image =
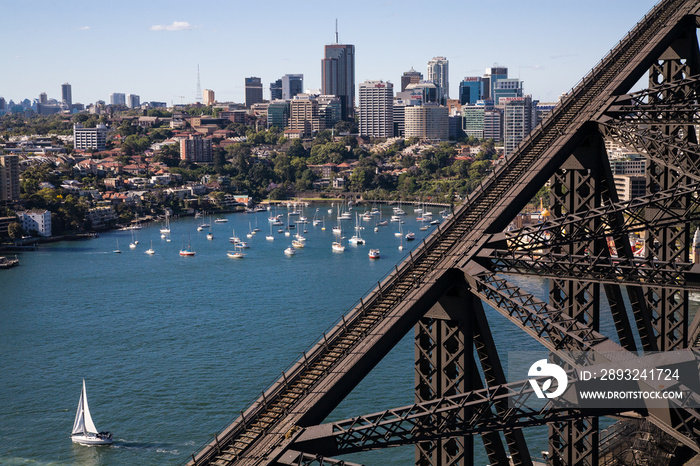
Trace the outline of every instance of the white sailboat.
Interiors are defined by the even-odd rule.
[[[237,245],[235,245],[235,251],[229,251],[227,252],[227,256],[231,258],[241,259],[245,257],[245,252],[244,254],[241,250],[241,246]]]
[[[361,228],[362,228],[359,224],[358,218],[358,214],[356,212],[356,218],[355,235],[354,235],[348,240],[350,244],[360,245],[364,244],[364,239],[362,239],[361,234]]]
[[[147,250],[145,252],[146,254],[151,255],[155,254],[155,252],[152,245],[152,240],[151,242],[151,247]]]
[[[332,243],[332,251],[335,252],[339,253],[344,252],[345,248],[345,246],[341,244],[342,238],[342,231],[340,228],[340,219],[338,219],[339,225],[338,223],[338,228],[337,232],[338,236],[338,239]],[[336,231],[334,227],[334,229],[334,234]]]
[[[165,225],[164,228],[161,228],[160,231],[161,234],[168,234],[171,232],[170,227],[169,219],[169,215],[166,213],[165,221]]]
[[[71,436],[72,442],[87,445],[105,445],[113,443],[112,434],[109,432],[98,432],[92,419],[90,413],[87,400],[85,380],[83,379],[82,389],[77,411]]]

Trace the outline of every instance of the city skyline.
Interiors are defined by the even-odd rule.
[[[203,88],[215,90],[218,101],[244,102],[244,77],[259,76],[264,85],[264,98],[269,98],[268,84],[288,73],[303,73],[305,89],[321,89],[321,63],[325,46],[335,42],[335,22],[338,18],[339,42],[356,46],[356,82],[381,79],[398,85],[402,74],[412,67],[426,76],[428,60],[443,55],[449,62],[450,97],[458,95],[459,82],[466,76],[482,76],[486,68],[497,65],[509,68],[509,77],[522,79],[525,92],[542,101],[552,101],[571,88],[656,2],[649,0],[594,1],[584,9],[562,2],[540,0],[524,4],[510,0],[500,3],[496,12],[492,3],[447,2],[439,7],[445,18],[428,21],[426,14],[417,14],[413,2],[348,2],[337,5],[311,1],[300,12],[288,11],[282,2],[272,1],[269,11],[285,11],[281,15],[259,16],[252,4],[233,5],[210,1],[195,5],[183,1],[138,3],[125,1],[123,9],[115,10],[108,5],[79,1],[70,8],[42,0],[0,5],[0,13],[6,20],[0,36],[10,47],[5,59],[9,72],[0,78],[0,96],[8,100],[37,99],[42,92],[60,101],[62,83],[72,84],[72,101],[86,104],[101,100],[108,101],[111,93],[138,94],[142,101],[162,101],[168,103],[195,102],[198,64]],[[27,34],[25,18],[31,18],[34,34]],[[66,59],[78,53],[83,59]],[[234,17],[248,19],[233,24]],[[287,27],[305,23],[307,27]]]

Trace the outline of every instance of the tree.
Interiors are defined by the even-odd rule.
[[[123,142],[121,147],[125,154],[129,156],[140,153],[143,153],[150,145],[150,141],[148,137],[133,134],[126,137]]]
[[[139,127],[132,125],[132,121],[127,119],[120,124],[117,129],[118,133],[123,137],[128,137],[126,136],[137,134],[139,131]]]
[[[349,179],[349,186],[352,191],[359,192],[363,192],[369,189],[371,181],[373,180],[373,170],[367,167],[361,167],[357,166],[353,171]]]
[[[296,157],[301,157],[305,158],[308,157],[308,153],[304,147],[303,142],[299,139],[294,139],[291,144],[287,151],[287,155],[291,158]]]
[[[16,222],[13,222],[8,225],[8,234],[11,239],[17,239],[21,238],[24,234],[24,232],[20,224]]]
[[[231,162],[234,176],[238,174],[245,174],[247,173],[252,162],[252,150],[248,144],[239,143],[226,146],[225,148],[228,154],[228,158]]]
[[[472,163],[469,171],[469,177],[471,181],[475,182],[479,182],[487,173],[491,165],[488,161],[477,161]]]
[[[336,124],[334,128],[336,132],[341,133],[346,133],[353,134],[358,132],[357,124],[353,121],[342,120]]]

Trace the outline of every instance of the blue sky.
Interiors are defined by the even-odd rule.
[[[399,84],[401,74],[412,67],[426,75],[427,62],[435,56],[445,56],[449,61],[450,97],[457,97],[459,81],[465,76],[482,76],[487,66],[508,66],[510,76],[523,79],[525,92],[542,101],[552,101],[568,90],[612,48],[656,2],[652,0],[504,0],[416,1],[412,0],[340,1],[259,1],[172,0],[70,1],[24,0],[0,2],[2,56],[0,70],[0,95],[8,100],[35,99],[42,92],[60,100],[62,82],[71,83],[74,102],[88,103],[108,99],[111,92],[135,93],[144,101],[192,102],[195,98],[199,64],[202,88],[214,89],[217,100],[244,102],[244,77],[260,76],[264,84],[264,97],[269,98],[269,83],[288,73],[303,73],[305,89],[320,89],[320,64],[324,45],[333,42],[337,17],[341,42],[356,45],[356,82],[380,79]]]

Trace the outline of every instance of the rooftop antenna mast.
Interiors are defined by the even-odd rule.
[[[338,33],[338,21],[336,18],[335,23],[335,44],[339,44]]]
[[[198,104],[202,102],[202,95],[200,77],[199,65],[198,63],[197,82],[196,97],[195,99]]]

